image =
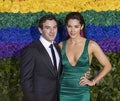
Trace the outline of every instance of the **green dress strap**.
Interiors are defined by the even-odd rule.
[[[88,49],[89,41],[90,40],[86,39],[85,46],[84,47],[83,54],[87,54],[86,53],[88,54]]]
[[[62,54],[61,52],[62,55],[65,54],[65,49],[66,41],[63,41],[62,48]]]

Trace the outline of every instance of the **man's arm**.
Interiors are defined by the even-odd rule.
[[[34,59],[33,55],[32,50],[31,48],[27,48],[23,50],[21,55],[20,70],[20,76],[21,84],[24,96],[33,96],[33,75],[34,63]]]

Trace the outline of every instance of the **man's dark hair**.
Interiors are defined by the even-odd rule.
[[[55,20],[58,25],[58,22],[54,15],[50,14],[46,14],[48,15],[44,15],[44,16],[40,18],[39,23],[39,27],[42,28],[43,28],[43,23],[47,20]]]

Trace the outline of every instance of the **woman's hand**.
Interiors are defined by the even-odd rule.
[[[95,85],[95,81],[93,80],[91,81],[89,80],[85,77],[81,77],[80,79],[80,83],[79,81],[80,86],[88,85],[89,86],[94,86]]]
[[[85,74],[85,76],[87,79],[90,78],[90,74],[91,68],[89,68],[89,69]]]

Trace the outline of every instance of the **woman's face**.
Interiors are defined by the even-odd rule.
[[[80,37],[80,33],[83,28],[83,25],[80,24],[79,20],[75,19],[72,19],[68,20],[68,23],[66,27],[67,29],[68,35],[72,38]]]

